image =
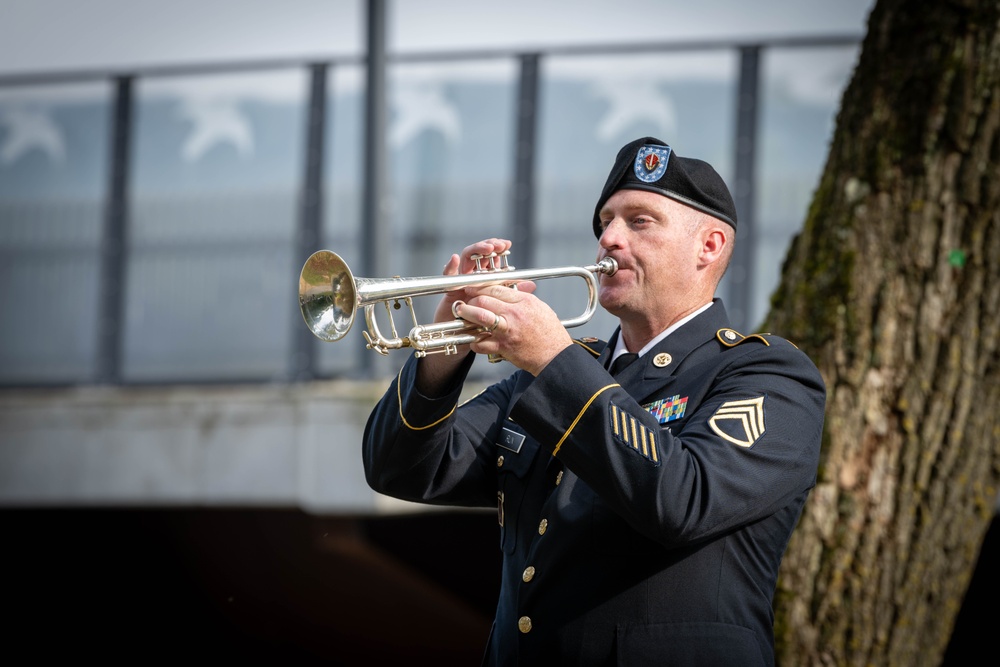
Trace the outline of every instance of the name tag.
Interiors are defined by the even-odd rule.
[[[526,436],[504,427],[501,433],[497,445],[514,452],[518,454],[525,440]]]

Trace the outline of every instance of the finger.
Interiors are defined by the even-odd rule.
[[[456,316],[473,324],[480,326],[484,329],[491,332],[495,331],[500,322],[500,318],[494,311],[475,305],[470,302],[456,302],[453,308],[453,312]]]
[[[470,272],[476,268],[475,262],[471,259],[473,255],[480,255],[487,256],[495,253],[500,254],[509,250],[512,244],[509,240],[497,238],[493,238],[483,240],[466,247],[462,252],[462,271],[466,273]]]
[[[490,238],[482,241],[476,245],[480,245],[483,250],[479,251],[483,254],[487,254],[492,252],[501,253],[509,250],[512,245],[511,241],[507,239],[497,238]]]
[[[536,291],[537,287],[536,283],[533,281],[521,281],[516,284],[516,290],[513,290],[525,294],[532,294]]]
[[[440,300],[435,312],[435,322],[447,321],[449,313],[454,318],[455,309],[454,302],[464,297],[464,290],[456,290],[458,291],[445,292]],[[444,266],[442,274],[448,276],[458,275],[461,259],[458,254],[452,254],[448,261]]]
[[[518,283],[515,288],[505,285],[487,285],[469,289],[470,295],[491,300],[478,305],[493,310],[498,306],[504,304],[518,303],[527,295],[533,293],[535,289],[534,283],[527,281],[522,283]]]
[[[460,266],[461,260],[460,256],[457,254],[452,254],[449,260],[444,267],[443,271],[443,275],[457,275]]]

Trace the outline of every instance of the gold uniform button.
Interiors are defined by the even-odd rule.
[[[522,580],[526,583],[530,582],[533,578],[535,574],[535,568],[532,566],[528,566],[524,571],[522,575]]]
[[[521,616],[518,621],[518,628],[521,633],[526,634],[530,632],[532,628],[532,622],[529,616]]]
[[[654,357],[653,362],[654,365],[659,368],[663,368],[667,366],[672,362],[672,358],[670,354],[666,353],[659,353]]]
[[[538,530],[539,535],[544,535],[547,529],[548,524],[547,519],[542,519],[539,525]]]
[[[559,471],[557,474],[555,481],[556,486],[557,486],[561,483],[563,476],[563,471]]]
[[[504,456],[500,455],[497,460],[497,466],[498,468],[503,466],[504,462]]]

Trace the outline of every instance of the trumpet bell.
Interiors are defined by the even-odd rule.
[[[299,295],[300,309],[305,322],[314,335],[324,341],[329,342],[337,341],[347,334],[354,321],[357,302],[357,291],[354,277],[345,261],[335,253],[327,250],[320,250],[311,255],[305,263],[300,274]]]

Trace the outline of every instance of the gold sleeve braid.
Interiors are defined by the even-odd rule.
[[[561,437],[553,451],[553,455],[557,455],[561,447],[582,417],[600,394],[609,389],[621,386],[617,383],[613,383],[601,388],[590,397],[571,424]]]
[[[415,431],[425,430],[433,427],[450,417],[455,412],[457,405],[453,407],[448,413],[430,424],[423,426],[414,426],[409,423],[403,414],[402,407],[402,399],[400,386],[401,382],[402,368],[397,377],[397,401],[399,408],[399,415],[402,422],[408,429]]]

